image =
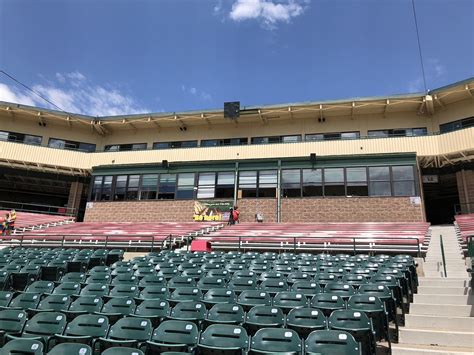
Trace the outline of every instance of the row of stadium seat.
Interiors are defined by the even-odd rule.
[[[334,311],[330,317],[318,319],[319,311],[309,308],[311,319],[298,322],[298,315],[293,316],[296,324],[283,328],[278,326],[277,322],[266,323],[256,316],[253,323],[232,323],[210,324],[201,332],[197,323],[187,320],[165,320],[155,328],[150,320],[144,318],[128,317],[121,319],[111,326],[108,319],[102,315],[88,314],[80,315],[68,323],[64,314],[57,312],[43,312],[26,321],[21,311],[9,311],[9,315],[1,315],[3,322],[10,327],[10,331],[4,334],[2,340],[5,348],[11,347],[14,342],[34,340],[40,342],[39,348],[49,351],[59,344],[75,343],[84,346],[89,353],[99,353],[109,348],[120,347],[138,348],[151,355],[172,351],[191,352],[198,348],[200,354],[213,354],[217,352],[225,354],[240,354],[248,350],[259,353],[269,353],[302,354],[304,349],[307,354],[332,354],[336,353],[353,354],[374,354],[377,333],[373,328],[371,320],[362,312],[350,311]],[[282,316],[279,312],[271,312],[275,319]],[[248,336],[249,324],[254,328]],[[306,332],[297,332],[303,328]]]

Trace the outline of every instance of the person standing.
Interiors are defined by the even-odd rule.
[[[232,225],[235,224],[234,217],[234,209],[231,207],[229,210],[229,212],[228,225]]]
[[[239,222],[240,211],[238,210],[238,206],[234,206],[233,211],[233,218],[234,224]]]

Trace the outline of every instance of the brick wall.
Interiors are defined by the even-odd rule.
[[[290,199],[282,199],[282,222],[416,222],[425,220],[421,204],[415,205],[411,203],[409,197],[392,197],[388,198],[364,197],[357,197],[344,198],[312,198]]]
[[[461,170],[456,173],[456,177],[458,190],[459,194],[459,199],[461,206],[461,211],[464,213],[474,213],[474,170]]]
[[[240,211],[240,216],[239,218],[241,222],[255,222],[255,214],[259,213],[263,215],[264,222],[277,222],[277,199],[270,199],[266,198],[258,199],[253,199],[247,198],[238,200],[237,205]]]
[[[158,201],[140,201],[92,202],[92,208],[87,208],[85,213],[84,222],[193,222],[194,201],[190,200],[162,200]]]

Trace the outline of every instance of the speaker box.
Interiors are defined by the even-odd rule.
[[[317,158],[316,157],[316,153],[311,153],[310,156],[310,161],[313,163],[315,163]]]
[[[167,160],[163,160],[162,163],[162,167],[165,169],[169,169],[169,162]]]
[[[224,105],[224,118],[235,119],[237,119],[240,115],[240,102],[225,102]]]

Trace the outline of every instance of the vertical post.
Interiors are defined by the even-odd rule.
[[[444,254],[443,238],[441,234],[440,237],[440,243],[442,258],[444,272],[444,276],[447,277],[446,267],[445,252]]]
[[[239,235],[239,237],[238,244],[239,242],[238,250],[240,253],[241,249],[241,235]]]
[[[106,234],[105,243],[105,248],[107,248],[108,244],[108,240],[109,236],[107,235]]]
[[[355,238],[351,238],[353,239],[353,254],[355,257],[356,253],[356,240]]]
[[[239,164],[237,161],[235,164],[234,187],[234,193],[233,206],[235,206],[237,205],[238,191],[238,172]]]
[[[280,223],[281,221],[281,160],[278,160],[277,180],[277,222]]]
[[[61,247],[63,248],[64,247],[65,239],[66,236],[64,234],[62,237]]]
[[[169,238],[169,250],[172,250],[171,242],[172,240],[172,236],[170,233]]]
[[[154,247],[155,237],[153,234],[151,237],[152,238],[151,241],[151,252],[155,251],[154,250]]]
[[[296,237],[293,237],[293,253],[296,254]]]

